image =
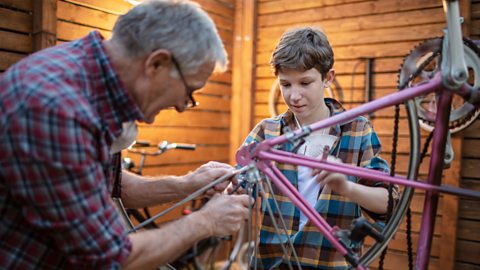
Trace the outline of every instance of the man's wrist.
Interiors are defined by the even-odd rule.
[[[178,182],[179,180],[179,189],[180,187],[179,193],[185,196],[187,196],[193,193],[202,188],[205,188],[203,187],[209,183],[205,182],[202,176],[202,175],[191,173],[190,173],[183,176],[179,177]]]
[[[205,212],[201,210],[193,212],[185,217],[187,219],[191,221],[189,221],[192,225],[192,229],[195,230],[201,234],[200,236],[199,234],[200,239],[203,239],[214,235],[213,228],[212,223],[211,225],[211,220],[207,214],[201,212]]]

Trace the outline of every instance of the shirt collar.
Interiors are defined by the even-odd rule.
[[[92,72],[91,77],[93,91],[92,95],[96,98],[97,110],[106,123],[109,129],[115,137],[119,136],[122,130],[122,123],[125,122],[138,120],[143,121],[145,117],[138,107],[130,94],[126,90],[123,84],[115,70],[107,54],[102,42],[104,39],[98,31],[92,31],[85,39],[89,67],[88,72]]]
[[[346,110],[342,105],[341,103],[334,99],[330,98],[325,98],[324,101],[327,107],[329,108],[331,116],[339,114],[345,112]],[[280,115],[282,123],[282,126],[289,126],[292,130],[296,128],[295,121],[293,117],[293,113],[289,108],[284,114]],[[341,127],[346,124],[351,122],[354,120],[350,120],[335,125],[330,131],[329,134],[331,135],[338,136],[341,132]]]

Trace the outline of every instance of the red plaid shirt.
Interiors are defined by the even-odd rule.
[[[121,122],[143,119],[143,115],[123,87],[102,46],[102,38],[98,32],[92,32],[87,37],[36,53],[14,65],[0,79],[0,269],[118,269],[129,254],[131,246],[127,233],[111,200],[110,163],[109,145],[121,132]]]

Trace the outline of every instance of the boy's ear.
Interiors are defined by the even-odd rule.
[[[335,77],[335,73],[334,69],[330,69],[327,73],[325,77],[325,84],[324,82],[325,87],[329,87],[330,85],[333,81]]]

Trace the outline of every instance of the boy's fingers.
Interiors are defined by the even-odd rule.
[[[313,169],[311,173],[311,176],[313,176],[317,175],[321,172],[323,171],[319,169]]]
[[[317,181],[322,181],[326,178],[329,173],[329,172],[324,170],[320,172],[317,177]]]

